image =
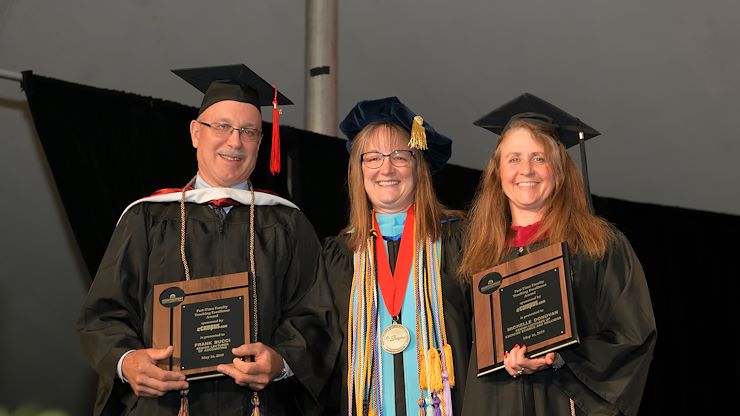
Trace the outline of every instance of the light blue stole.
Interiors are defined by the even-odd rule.
[[[403,352],[404,375],[407,416],[412,416],[418,414],[419,387],[416,336],[416,313],[414,287],[413,266],[408,280],[401,311],[402,323],[410,332],[410,343]],[[395,392],[394,364],[393,355],[379,347],[381,360],[382,408],[383,415],[395,416],[396,405]],[[388,237],[398,236],[402,233],[407,212],[393,214],[376,214],[378,225],[383,236]],[[392,324],[392,319],[386,307],[378,285],[377,291],[379,295],[378,308],[379,323],[377,337],[378,343],[383,330]],[[383,241],[387,251],[387,241]]]

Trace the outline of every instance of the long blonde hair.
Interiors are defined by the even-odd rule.
[[[410,137],[409,133],[399,125],[389,122],[374,122],[369,124],[358,133],[352,142],[348,166],[348,186],[350,207],[349,222],[343,233],[348,233],[348,244],[351,249],[356,250],[366,244],[372,227],[372,205],[365,191],[361,157],[369,141],[377,135],[387,133],[391,139],[400,138],[407,143]],[[417,242],[421,242],[428,237],[433,241],[441,237],[442,232],[441,219],[452,217],[463,217],[463,212],[448,209],[437,200],[432,181],[429,165],[426,159],[419,150],[414,150],[414,162],[413,176],[415,183],[415,193],[414,197],[416,224],[415,233]]]
[[[603,258],[609,242],[614,236],[614,230],[607,221],[591,212],[585,199],[585,189],[578,169],[561,142],[555,138],[555,132],[546,126],[520,119],[510,122],[498,141],[496,149],[492,154],[482,178],[469,214],[469,221],[460,268],[460,275],[469,278],[476,273],[499,264],[504,259],[508,240],[511,235],[511,213],[508,199],[503,191],[500,174],[501,148],[500,143],[507,138],[507,132],[515,128],[526,128],[545,148],[547,160],[555,180],[555,186],[549,199],[543,208],[542,224],[535,238],[546,235],[548,240],[553,242],[566,241],[571,253],[580,253],[595,258]]]

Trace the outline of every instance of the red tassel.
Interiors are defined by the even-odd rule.
[[[274,90],[273,109],[272,132],[272,141],[270,165],[270,170],[273,176],[280,172],[280,143],[279,120],[280,111],[278,108],[278,91],[275,85],[273,85]]]

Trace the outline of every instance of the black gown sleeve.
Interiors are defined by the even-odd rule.
[[[655,321],[649,291],[642,267],[626,237],[617,231],[616,239],[612,242],[604,258],[596,263],[578,257],[574,263],[575,284],[580,306],[577,310],[579,330],[582,334],[580,346],[560,352],[569,370],[554,379],[556,383],[573,397],[579,407],[591,413],[603,408],[611,408],[618,414],[635,415],[638,411],[657,337]]]
[[[327,389],[326,400],[327,406],[325,414],[329,416],[334,415],[346,415],[348,406],[347,399],[347,326],[349,310],[349,298],[352,284],[353,266],[353,254],[346,245],[346,239],[340,236],[326,238],[323,243],[323,259],[331,293],[338,315],[338,321],[341,345]]]
[[[78,330],[83,350],[93,368],[99,376],[99,391],[95,406],[95,414],[102,414],[114,389],[124,387],[117,377],[116,369],[118,361],[125,352],[134,349],[147,348],[141,337],[144,309],[139,299],[144,299],[147,288],[143,286],[139,276],[145,276],[148,256],[145,218],[140,205],[133,208],[124,216],[114,232],[83,306],[82,312],[78,322]]]
[[[288,262],[288,266],[283,278],[287,283],[283,284],[280,311],[274,314],[280,318],[272,340],[274,349],[279,352],[289,365],[296,378],[309,391],[313,403],[318,403],[320,396],[333,369],[339,347],[340,334],[337,324],[337,315],[326,279],[325,267],[321,259],[321,246],[311,225],[303,214],[295,211],[295,230],[292,238],[293,246],[285,253],[279,252],[275,254],[277,262]],[[263,305],[268,308],[274,305]]]
[[[462,243],[466,222],[458,219],[452,219],[443,225],[441,272],[443,291],[444,314],[447,339],[452,348],[453,363],[455,378],[455,385],[452,389],[453,415],[461,415],[465,391],[467,382],[466,378],[473,335],[473,328],[472,323],[473,317],[470,288],[469,283],[460,278],[458,274],[459,263],[462,250]]]

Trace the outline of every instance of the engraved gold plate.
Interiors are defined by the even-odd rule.
[[[384,330],[381,336],[381,347],[387,352],[391,354],[396,354],[403,351],[408,345],[410,341],[410,334],[407,328],[403,325],[397,323],[393,323]]]

